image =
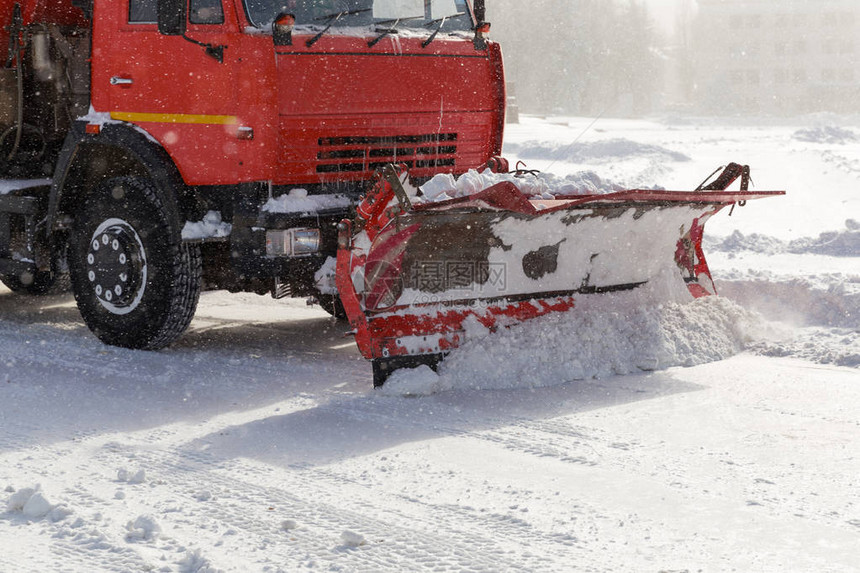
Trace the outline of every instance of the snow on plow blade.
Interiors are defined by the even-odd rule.
[[[337,286],[361,353],[373,362],[375,385],[381,385],[394,369],[427,364],[435,367],[444,354],[464,343],[469,320],[491,329],[574,308],[577,296],[634,289],[655,280],[673,280],[695,298],[716,293],[701,245],[705,221],[724,207],[757,198],[784,194],[780,191],[748,192],[748,168],[731,163],[713,183],[690,192],[631,190],[598,195],[557,196],[553,199],[528,200],[514,184],[505,180],[473,195],[445,201],[413,205],[400,182],[401,172],[391,165],[379,174],[376,185],[359,207],[356,220],[341,222],[337,268]],[[724,190],[738,177],[742,178],[741,191]]]

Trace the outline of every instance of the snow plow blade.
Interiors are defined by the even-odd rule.
[[[702,249],[703,226],[708,219],[726,206],[743,205],[747,200],[785,194],[781,191],[748,192],[748,167],[731,163],[713,183],[693,191],[626,190],[607,194],[558,196],[553,199],[529,200],[511,181],[504,181],[469,196],[438,202],[413,203],[401,183],[405,170],[389,165],[377,175],[377,183],[358,207],[356,219],[340,223],[336,279],[338,291],[361,353],[373,362],[374,384],[379,387],[395,369],[427,364],[434,368],[446,353],[464,343],[470,320],[491,330],[555,312],[569,311],[580,296],[634,289],[655,280],[674,281],[696,298],[716,293]],[[740,191],[725,191],[736,178],[742,178]]]

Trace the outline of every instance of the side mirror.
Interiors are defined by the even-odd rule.
[[[187,0],[158,0],[157,6],[158,18],[158,30],[161,34],[173,36],[180,36],[184,35],[186,31],[187,9]]]
[[[292,32],[294,28],[296,19],[294,15],[289,13],[281,13],[276,18],[272,24],[274,42],[276,46],[292,45]]]

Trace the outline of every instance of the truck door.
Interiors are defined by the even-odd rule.
[[[242,161],[234,76],[239,54],[238,27],[233,10],[225,10],[221,0],[189,0],[186,37],[161,35],[157,29],[157,0],[96,1],[94,44],[93,100],[97,111],[109,111],[113,119],[135,123],[158,140],[172,156],[188,184],[214,184],[235,181],[235,171]]]

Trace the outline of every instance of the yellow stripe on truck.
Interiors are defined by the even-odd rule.
[[[237,116],[221,115],[181,114],[147,113],[126,112],[111,112],[111,118],[115,120],[125,121],[139,123],[159,123],[192,124],[229,125],[239,124]]]

